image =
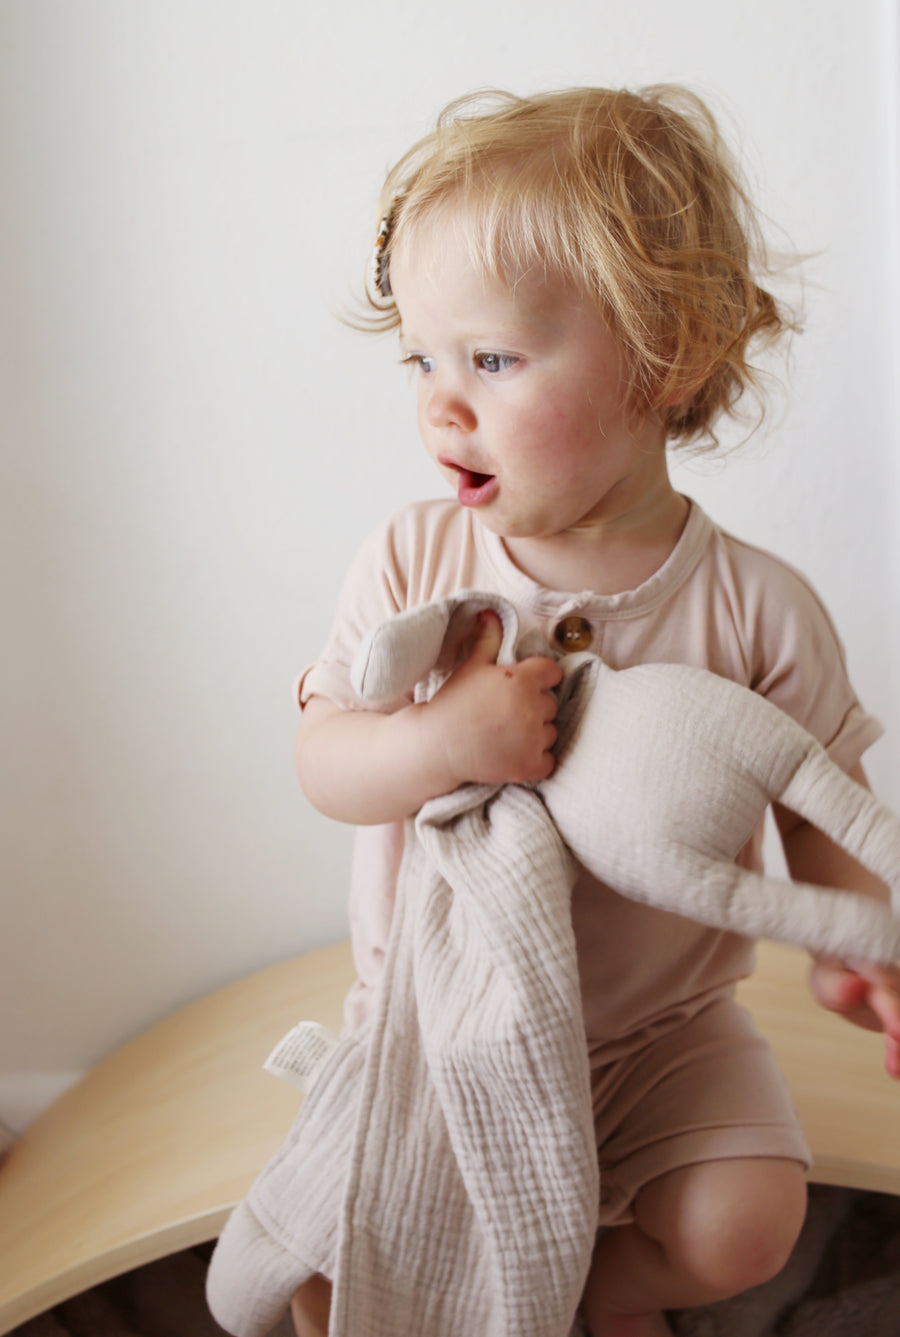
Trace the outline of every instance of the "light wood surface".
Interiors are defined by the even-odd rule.
[[[17,1144],[0,1169],[0,1334],[94,1283],[216,1236],[229,1212],[283,1138],[301,1101],[297,1093],[259,1067],[282,1034],[303,1017],[339,1027],[342,997],[353,975],[348,946],[341,944],[278,965],[217,992],[151,1028],[102,1063],[51,1107]],[[817,1008],[806,991],[806,955],[765,943],[756,975],[741,988],[741,996],[773,1043],[796,1100],[815,1157],[814,1180],[900,1193],[900,1088],[883,1073],[881,1039],[847,1026]]]
[[[229,1212],[285,1136],[302,1099],[297,1091],[260,1069],[276,1041],[300,1019],[312,1018],[339,1029],[343,997],[353,975],[348,945],[340,944],[274,966],[202,999],[146,1031],[96,1067],[33,1124],[0,1167],[0,1334],[73,1294],[127,1270],[217,1236]]]
[[[806,953],[779,944],[759,944],[757,971],[739,989],[739,999],[753,1014],[759,1026],[771,1042],[794,1099],[815,1161],[810,1177],[816,1182],[900,1194],[900,1083],[887,1076],[884,1067],[884,1042],[881,1036],[858,1028],[826,1012],[814,1002],[807,986],[809,959]]]

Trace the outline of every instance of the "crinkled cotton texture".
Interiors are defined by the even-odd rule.
[[[285,1150],[267,1167],[224,1231],[210,1269],[209,1302],[219,1323],[238,1337],[262,1337],[301,1282],[318,1269],[334,1278],[331,1337],[480,1333],[487,1337],[566,1337],[590,1262],[596,1216],[597,1170],[576,956],[569,907],[574,855],[596,876],[626,895],[720,928],[793,942],[817,952],[889,961],[900,955],[900,819],[835,765],[812,735],[758,694],[704,671],[681,665],[643,665],[615,672],[593,654],[564,657],[557,769],[533,788],[467,786],[424,807],[406,844],[390,947],[378,1008],[363,1060],[358,1040],[345,1041],[304,1107]],[[864,897],[763,877],[733,863],[770,802],[777,800],[814,823],[890,885],[893,911]],[[362,699],[405,691],[426,660],[486,601],[475,591],[395,618],[365,640],[353,669]],[[504,626],[502,659],[514,659],[518,624],[513,606],[492,598]]]
[[[592,654],[562,656],[564,682],[555,773],[536,786],[569,849],[583,866],[622,895],[714,927],[794,943],[815,953],[891,962],[900,956],[900,820],[867,789],[850,779],[806,729],[756,693],[704,670],[678,664],[647,664],[614,671]],[[499,614],[504,632],[498,662],[516,661],[517,619],[512,605],[477,591],[466,592],[403,614],[375,629],[363,644],[354,665],[353,684],[362,699],[378,702],[413,684],[422,667],[409,649],[424,641],[439,656],[443,640],[489,605]],[[893,909],[860,894],[828,890],[753,873],[733,862],[758,825],[768,805],[776,801],[811,822],[889,885]],[[439,689],[440,679],[430,682],[428,694]]]
[[[217,1322],[238,1337],[261,1337],[276,1322],[297,1286],[317,1270],[335,1279],[329,1333],[352,1337],[459,1337],[567,1337],[589,1268],[597,1219],[598,1175],[585,1038],[569,903],[574,866],[538,794],[514,786],[498,791],[470,786],[424,806],[407,841],[383,989],[365,1045],[351,1037],[338,1049],[304,1104],[290,1137],[227,1223],[211,1262],[206,1294]]]

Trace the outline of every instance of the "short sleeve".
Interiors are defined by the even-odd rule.
[[[343,709],[358,710],[364,707],[350,684],[350,670],[356,652],[367,633],[374,627],[400,611],[406,604],[406,580],[397,537],[397,528],[392,517],[372,532],[357,551],[343,582],[329,636],[319,657],[300,674],[296,686],[296,697],[302,708],[312,696],[324,696]],[[408,703],[409,698],[403,697],[378,707],[382,712],[388,713]]]
[[[832,759],[846,770],[884,733],[880,722],[863,708],[849,680],[845,650],[829,614],[815,590],[802,575],[782,562],[773,561],[763,584],[758,612],[760,653],[756,663],[752,687],[797,720],[824,745]]]

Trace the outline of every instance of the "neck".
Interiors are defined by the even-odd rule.
[[[560,534],[543,537],[507,539],[505,545],[513,561],[527,575],[547,588],[571,592],[590,590],[597,594],[610,595],[634,589],[651,577],[667,560],[681,536],[689,510],[688,500],[673,489],[666,478],[666,483],[635,506],[623,509],[606,519],[600,519]]]

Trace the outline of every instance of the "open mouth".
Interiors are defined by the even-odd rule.
[[[457,494],[459,502],[465,506],[476,507],[485,504],[494,498],[499,486],[496,476],[468,469],[458,464],[451,459],[439,457],[438,463],[452,470],[457,474]]]
[[[477,507],[485,505],[495,497],[499,486],[496,476],[458,468],[457,494],[458,500],[465,507]]]
[[[493,479],[493,475],[459,469],[460,480],[460,484],[464,484],[467,488],[479,489],[487,484]]]

